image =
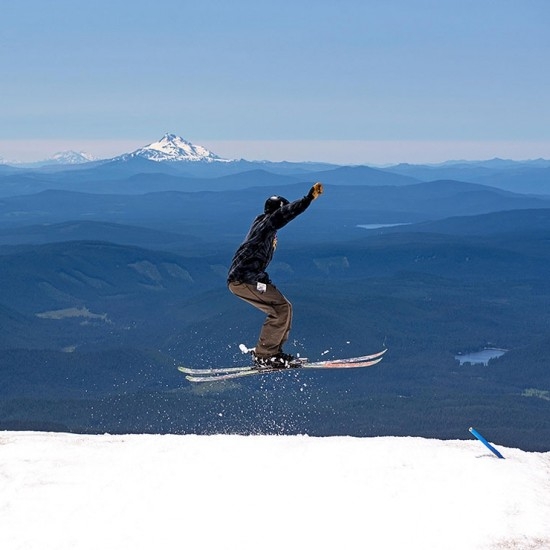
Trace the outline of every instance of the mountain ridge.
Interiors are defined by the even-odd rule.
[[[234,183],[242,173],[244,178],[251,179],[246,173],[260,170],[273,180],[273,175],[286,176],[297,181],[321,181],[326,184],[349,185],[405,185],[423,181],[452,180],[483,184],[525,194],[550,195],[550,161],[543,159],[516,161],[496,158],[485,161],[449,161],[437,164],[416,165],[404,163],[385,167],[373,167],[365,165],[347,165],[318,162],[289,162],[251,161],[243,159],[226,159],[200,145],[196,145],[175,134],[166,133],[161,139],[131,152],[105,159],[96,159],[83,162],[87,154],[71,152],[60,154],[56,160],[25,166],[12,166],[3,161],[0,165],[0,197],[18,194],[18,189],[26,189],[27,193],[48,188],[70,188],[77,191],[79,187],[88,186],[84,191],[89,191],[95,183],[104,192],[110,184],[116,191],[118,182],[134,176],[150,175],[150,179],[172,177],[195,179],[190,187],[196,190],[213,189],[220,185],[219,178],[232,176]],[[171,183],[164,181],[162,185],[165,190]],[[155,190],[151,184],[146,190]],[[126,186],[125,191],[130,191],[130,187]]]

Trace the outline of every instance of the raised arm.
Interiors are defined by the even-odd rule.
[[[271,222],[276,229],[279,229],[283,227],[307,209],[313,200],[317,199],[323,192],[323,187],[322,183],[318,182],[312,186],[307,195],[276,210],[271,216]]]

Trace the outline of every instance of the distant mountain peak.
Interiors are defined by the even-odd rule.
[[[174,134],[166,133],[162,139],[137,150],[126,156],[131,158],[135,157],[139,157],[158,162],[195,162],[199,161],[206,162],[227,162],[227,159],[221,158],[202,146],[193,144]]]
[[[50,157],[43,160],[30,162],[20,161],[4,161],[3,163],[0,157],[0,164],[8,164],[12,166],[26,168],[34,168],[77,165],[99,160],[92,155],[86,152],[82,151],[66,150],[68,151],[61,151],[54,154]]]
[[[55,153],[51,158],[46,161],[61,164],[80,164],[97,160],[94,156],[86,152],[82,151],[76,151],[71,150],[67,151],[63,151]]]

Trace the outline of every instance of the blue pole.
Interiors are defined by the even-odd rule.
[[[504,458],[501,453],[490,444],[479,432],[472,427],[469,428],[470,433],[480,441],[492,452],[500,459],[504,459]]]

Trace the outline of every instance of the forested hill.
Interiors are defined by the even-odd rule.
[[[263,317],[226,291],[226,267],[268,194],[277,193],[294,200],[308,192],[312,172],[299,174],[305,182],[277,184],[221,191],[169,191],[125,194],[86,193],[64,189],[68,174],[56,190],[54,172],[50,173],[50,190],[0,199],[0,428],[51,429],[86,432],[289,433],[372,435],[420,435],[445,438],[463,437],[465,425],[483,425],[503,444],[538,450],[550,448],[550,381],[546,364],[550,318],[550,220],[549,197],[513,193],[494,187],[460,181],[404,182],[394,185],[328,183],[324,195],[301,216],[279,232],[279,246],[268,272],[294,305],[295,318],[288,350],[314,359],[357,355],[389,347],[382,364],[362,372],[286,373],[217,385],[191,386],[175,368],[179,363],[207,367],[247,362],[237,349],[238,343],[254,344]],[[454,355],[496,346],[510,351],[488,365],[460,365]]]

